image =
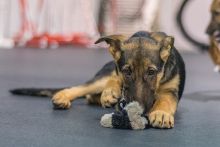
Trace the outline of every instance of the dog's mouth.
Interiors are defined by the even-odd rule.
[[[215,30],[217,31],[214,31],[213,36],[217,46],[217,47],[220,52],[220,31],[219,30]]]
[[[138,102],[140,105],[144,110],[144,112],[148,112],[152,107],[155,101],[153,100],[155,99],[149,99],[151,98],[147,99],[139,99],[141,98],[137,99],[139,98],[123,97],[125,98],[122,98],[120,102],[122,107],[123,105],[128,104],[132,102]]]
[[[212,35],[214,39],[214,43],[217,49],[219,54],[220,54],[220,31],[219,30],[215,30]],[[220,65],[216,65],[214,69],[215,72],[220,72]]]

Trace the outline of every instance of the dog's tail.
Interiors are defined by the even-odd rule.
[[[14,89],[10,90],[10,94],[11,93],[15,95],[25,95],[30,96],[45,97],[51,97],[57,92],[60,90],[65,89],[63,88],[17,88],[19,89]]]
[[[207,51],[209,47],[210,46],[206,44],[198,41],[192,37],[190,36],[193,36],[189,34],[186,30],[183,24],[182,18],[183,14],[183,12],[185,9],[188,3],[189,2],[192,0],[183,0],[183,1],[180,7],[176,17],[177,25],[185,38],[194,45],[198,47],[199,50],[200,48],[200,51]]]

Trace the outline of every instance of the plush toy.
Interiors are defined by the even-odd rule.
[[[123,100],[119,102],[119,106],[120,110],[109,114],[105,114],[104,117],[103,115],[100,122],[103,127],[111,128],[124,129],[132,129],[136,130],[145,129],[148,125],[148,121],[146,117],[144,116],[143,115],[144,110],[143,109],[138,102],[135,101],[130,103],[126,105],[126,104],[125,100]]]

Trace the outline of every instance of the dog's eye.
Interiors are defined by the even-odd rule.
[[[149,76],[154,75],[155,75],[157,71],[155,71],[157,70],[153,68],[149,68],[147,72],[147,73]]]
[[[220,12],[215,11],[212,13],[216,16],[219,16],[220,14]]]
[[[122,71],[124,74],[126,78],[130,78],[132,74],[131,69],[128,67],[124,68],[123,67]]]
[[[150,77],[150,79],[155,76],[153,75],[156,75],[157,71],[156,69],[150,67],[146,72],[143,78],[144,78],[145,81],[149,79]]]

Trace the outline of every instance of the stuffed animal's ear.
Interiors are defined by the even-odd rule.
[[[165,37],[162,41],[162,47],[160,51],[160,56],[163,61],[166,62],[170,54],[171,50],[174,46],[174,38],[170,36]]]
[[[96,44],[97,44],[104,41],[108,44],[110,45],[109,50],[112,55],[116,61],[120,59],[121,55],[121,45],[126,38],[125,36],[121,35],[109,35],[111,36],[107,36],[99,38],[95,43]]]

